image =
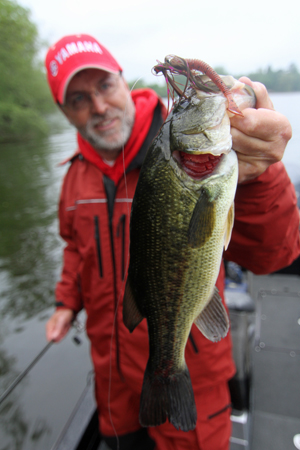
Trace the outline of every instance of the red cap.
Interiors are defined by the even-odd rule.
[[[94,38],[92,36],[83,34],[65,36],[61,39],[49,49],[45,60],[45,64],[47,71],[48,82],[55,101],[63,104],[65,100],[65,95],[68,84],[73,76],[81,70],[89,68],[97,68],[112,73],[118,73],[123,70],[107,49]]]

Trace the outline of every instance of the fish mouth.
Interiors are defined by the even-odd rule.
[[[211,174],[219,163],[223,155],[215,155],[208,153],[194,154],[188,153],[181,151],[175,151],[172,155],[177,162],[186,173],[188,175],[193,178],[198,180],[206,176]]]

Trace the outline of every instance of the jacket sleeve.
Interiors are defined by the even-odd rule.
[[[271,273],[289,265],[300,255],[299,227],[299,211],[294,187],[290,180],[282,162],[271,165],[260,177],[238,186],[235,201],[235,218],[231,241],[227,250],[223,255],[226,260],[233,261],[256,274],[264,274]]]
[[[79,267],[81,259],[77,247],[73,238],[73,229],[72,224],[74,211],[66,205],[66,188],[67,182],[65,178],[59,205],[59,213],[60,235],[65,240],[67,245],[64,249],[63,258],[63,266],[60,280],[57,284],[55,293],[56,299],[56,306],[59,308],[63,307],[72,309],[77,314],[83,307],[80,292],[80,286],[78,272],[79,274]]]

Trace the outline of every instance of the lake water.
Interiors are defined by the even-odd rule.
[[[292,126],[293,134],[292,138],[289,142],[284,155],[283,160],[293,184],[300,184],[300,92],[296,93],[274,93],[270,95],[274,105],[275,109],[285,115],[289,120]]]
[[[47,138],[28,143],[0,145],[0,311],[1,316],[0,337],[0,395],[46,345],[44,326],[53,310],[54,288],[60,272],[62,243],[58,235],[57,204],[62,178],[67,168],[57,164],[72,154],[76,146],[74,131],[60,114],[50,119],[52,134]],[[87,382],[87,376],[91,369],[88,343],[83,334],[80,347],[73,343],[74,330],[61,344],[52,346],[39,362],[0,406],[0,450],[31,450],[50,449],[61,431]],[[300,183],[300,93],[271,95],[275,108],[289,118],[293,128],[293,137],[286,150],[284,161],[292,181],[296,184]]]
[[[53,292],[60,273],[62,242],[58,236],[57,203],[61,181],[66,168],[57,165],[75,150],[75,137],[74,132],[61,115],[51,120],[52,132],[49,138],[23,144],[0,145],[1,158],[0,171],[0,315],[1,319],[0,334],[0,395],[47,344],[45,336],[45,323],[53,311]],[[75,330],[60,344],[51,346],[42,359],[30,372],[0,406],[0,450],[38,450],[51,448],[76,404],[86,384],[91,365],[87,339],[82,335],[82,345],[76,346],[73,341]]]

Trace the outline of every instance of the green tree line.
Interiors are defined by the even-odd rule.
[[[270,92],[287,92],[300,91],[300,75],[296,66],[293,62],[286,70],[281,69],[279,70],[273,70],[271,66],[269,66],[265,69],[260,69],[259,71],[248,74],[248,77],[254,81],[258,81],[264,84]]]
[[[54,110],[54,106],[46,80],[43,64],[38,57],[42,44],[39,38],[37,28],[30,20],[30,11],[17,4],[15,0],[0,0],[0,142],[14,141],[28,139],[47,133],[48,127],[45,118],[46,114]],[[286,70],[273,70],[271,66],[246,75],[254,81],[259,81],[266,85],[267,89],[271,92],[288,92],[300,90],[300,75],[295,64],[291,64]],[[161,84],[157,83],[148,84],[142,80],[136,81],[129,82],[130,87],[138,88],[149,87],[153,89],[162,97],[167,97],[167,88],[166,83]],[[227,74],[226,69],[217,66],[216,71],[222,74]],[[239,74],[234,77],[239,78]]]
[[[37,58],[38,53],[41,47],[36,26],[31,23],[28,10],[20,6],[15,2],[8,0],[0,0],[0,142],[15,140],[24,140],[47,132],[47,124],[43,117],[53,108],[51,98],[41,63]]]

